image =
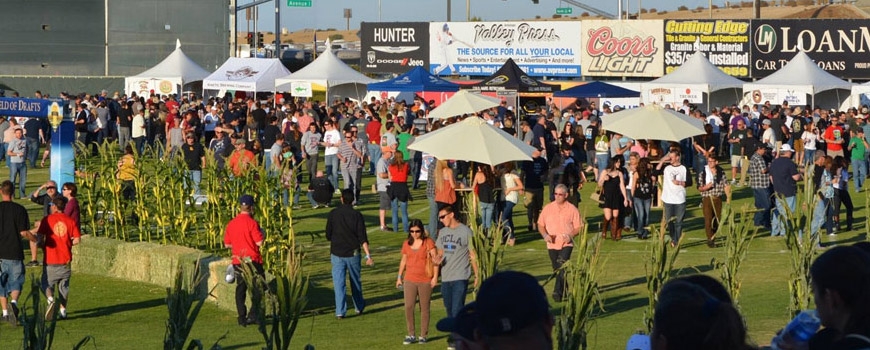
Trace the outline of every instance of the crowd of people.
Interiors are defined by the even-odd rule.
[[[777,237],[786,233],[785,214],[795,210],[798,182],[806,177],[817,199],[812,228],[815,235],[823,226],[828,234],[854,229],[850,192],[861,192],[867,173],[868,109],[839,112],[780,105],[728,106],[703,112],[686,103],[675,110],[704,121],[705,134],[681,141],[635,140],[607,129],[605,116],[619,110],[580,101],[563,108],[550,104],[517,114],[506,103],[478,113],[436,121],[425,118],[434,105],[417,97],[413,102],[373,99],[367,101],[337,100],[332,102],[294,101],[282,95],[263,98],[225,96],[221,98],[109,95],[105,90],[100,95],[61,96],[72,109],[81,153],[95,152],[99,143],[117,141],[122,154],[118,172],[124,197],[132,198],[135,157],[151,154],[156,157],[182,156],[192,195],[201,195],[202,170],[210,161],[237,178],[261,167],[298,195],[291,199],[285,192],[284,205],[300,206],[298,192],[306,191],[311,208],[334,207],[327,218],[326,237],[329,241],[335,297],[335,317],[347,317],[346,283],[349,278],[353,305],[357,315],[365,311],[360,272],[362,263],[373,264],[366,227],[377,225],[383,232],[407,232],[395,286],[403,288],[407,330],[404,344],[427,342],[431,295],[440,281],[451,345],[504,344],[502,337],[530,325],[552,329],[550,311],[506,309],[526,313],[500,318],[512,324],[487,324],[487,314],[500,307],[486,304],[501,297],[482,298],[488,289],[485,282],[475,302],[465,306],[466,291],[479,283],[471,230],[464,216],[463,196],[473,196],[482,229],[502,235],[509,246],[523,229],[514,226],[514,209],[522,201],[527,217],[526,233],[539,234],[546,245],[555,276],[552,298],[559,303],[566,295],[568,286],[561,265],[570,260],[574,239],[586,224],[577,211],[584,183],[593,181],[601,217],[601,237],[621,241],[624,233],[634,231],[640,240],[649,237],[650,207],[661,204],[671,245],[680,243],[689,189],[694,186],[700,198],[707,246],[714,247],[722,205],[736,187],[751,187],[756,209],[754,221]],[[534,147],[531,161],[489,165],[437,158],[407,148],[417,137],[465,118],[479,118]],[[698,348],[695,337],[684,336],[679,329],[686,319],[658,317],[696,306],[715,313],[727,331],[716,335],[727,348],[749,348],[729,300],[695,282],[684,280],[670,282],[663,290],[651,341],[656,349]],[[244,305],[250,289],[241,272],[248,261],[256,272],[262,273],[262,233],[251,215],[254,198],[245,196],[239,199],[240,213],[227,227],[225,244],[232,250],[239,325],[258,323],[257,316]],[[64,184],[62,195],[51,180],[31,193],[32,202],[43,205],[45,218],[39,224],[16,227],[14,233],[33,242],[30,265],[36,265],[39,238],[70,235],[69,247],[79,241],[75,183]],[[10,119],[0,121],[4,134],[3,152],[11,175],[0,190],[8,203],[14,195],[12,182],[18,176],[20,196],[26,198],[26,162],[35,167],[39,148],[50,136],[43,121]],[[362,177],[374,177],[372,189],[379,212],[377,223],[367,222],[357,208],[364,203]],[[428,222],[408,217],[408,203],[419,186],[424,186],[430,213]],[[68,271],[52,271],[43,287],[50,296],[56,282],[68,281]],[[823,315],[821,319],[842,332],[859,332],[861,328],[848,328],[838,316]],[[519,274],[506,279],[500,273],[490,283],[513,283],[527,278]],[[74,221],[76,229],[59,234],[58,227],[68,225],[65,217]],[[60,286],[60,315],[64,317],[66,289]],[[45,260],[46,270],[69,257],[61,254],[57,260]],[[414,314],[418,302],[421,310],[419,333]],[[12,313],[3,308],[3,315],[15,314],[15,297],[11,297]],[[845,206],[845,228],[840,222],[840,207]],[[837,298],[828,306],[841,308],[844,301]],[[536,299],[541,287],[529,289]],[[730,173],[718,164],[730,162]],[[292,172],[304,160],[304,170]],[[825,341],[841,341],[837,334]],[[23,263],[24,256],[9,256]]]

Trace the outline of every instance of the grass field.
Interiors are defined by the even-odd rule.
[[[309,343],[320,349],[399,349],[405,332],[401,293],[394,286],[404,234],[379,232],[376,197],[366,192],[360,208],[368,223],[374,267],[364,267],[362,273],[364,293],[368,303],[364,314],[340,320],[334,318],[328,244],[323,234],[327,209],[303,209],[295,212],[295,229],[306,253],[305,268],[311,279],[308,307],[301,321],[291,348],[298,349]],[[59,322],[55,343],[58,349],[70,348],[85,336],[93,336],[95,348],[131,349],[152,349],[161,347],[167,316],[164,300],[166,293],[163,287],[74,273],[71,290],[70,318]],[[621,349],[630,335],[643,328],[643,312],[647,299],[644,276],[644,262],[648,243],[629,236],[619,242],[605,241],[602,249],[604,269],[599,282],[604,309],[596,312],[590,335],[590,349]],[[775,331],[788,323],[788,256],[783,238],[768,237],[768,232],[761,232],[754,241],[740,272],[743,278],[740,305],[753,341],[758,344],[767,344]],[[262,349],[263,341],[256,329],[237,326],[234,313],[207,304],[196,323],[191,337],[201,340],[207,347],[225,335],[219,344],[226,349]],[[697,190],[690,189],[683,248],[675,265],[681,274],[698,272],[718,276],[711,263],[725,254],[722,248],[710,249],[704,244],[703,223]],[[545,246],[539,235],[526,233],[525,209],[519,205],[515,211],[515,222],[519,232],[516,246],[507,248],[503,268],[529,272],[544,281],[551,272]],[[854,194],[856,224],[853,231],[822,237],[823,245],[864,241],[865,193]],[[445,348],[445,335],[435,330],[435,322],[444,316],[444,307],[437,291],[433,303],[428,345],[411,345],[415,348]],[[600,210],[589,203],[588,197],[593,188],[586,187],[580,211],[587,215],[591,234],[597,234],[601,217]],[[0,327],[0,349],[20,348],[22,332],[3,323]],[[408,207],[412,217],[428,220],[427,204],[424,191],[414,191],[415,200]],[[47,169],[30,169],[28,188],[29,193],[47,179]],[[752,203],[751,189],[735,188],[734,199],[737,207]],[[41,208],[28,201],[18,201],[29,209],[32,221],[39,217]],[[37,278],[41,270],[30,268],[27,277]],[[661,210],[654,209],[652,215],[654,223],[660,218]],[[364,177],[364,189],[374,180],[370,177]],[[553,303],[554,312],[558,314],[558,304]],[[553,285],[547,285],[548,295]]]

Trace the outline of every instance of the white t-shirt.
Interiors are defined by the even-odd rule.
[[[712,126],[712,132],[715,133],[720,133],[720,126],[722,126],[723,122],[718,115],[712,114],[707,117],[707,123]]]
[[[337,130],[333,129],[325,132],[323,136],[324,141],[327,146],[325,147],[324,152],[325,155],[336,155],[338,152],[338,145],[341,141],[341,134]],[[335,144],[335,147],[330,145]]]
[[[808,150],[815,150],[816,148],[816,142],[818,138],[818,137],[815,133],[807,131],[804,131],[801,138],[802,139],[804,144],[804,148]]]
[[[662,193],[661,198],[662,202],[669,204],[681,204],[686,202],[686,189],[684,186],[680,186],[673,183],[673,180],[682,181],[686,181],[688,175],[686,166],[681,165],[676,167],[668,164],[663,170],[662,178],[663,182]]]

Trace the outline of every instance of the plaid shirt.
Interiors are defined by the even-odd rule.
[[[720,166],[716,166],[717,175],[713,176],[713,182],[714,186],[709,189],[705,191],[700,191],[701,197],[722,197],[725,193],[725,189],[727,182],[727,178],[724,173],[724,171]],[[707,166],[698,175],[698,182],[699,186],[703,186],[707,184],[706,180],[706,176]]]
[[[750,187],[754,189],[759,189],[768,188],[770,185],[770,179],[768,175],[763,172],[769,166],[761,155],[754,153],[751,157],[748,170],[749,182]]]

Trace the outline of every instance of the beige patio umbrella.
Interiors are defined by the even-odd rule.
[[[705,133],[704,126],[702,121],[673,110],[663,108],[658,105],[649,105],[642,107],[624,110],[602,117],[602,122],[604,129],[615,132],[634,139],[643,139],[677,141]]]
[[[510,161],[531,160],[531,155],[534,148],[524,143],[518,139],[495,127],[478,117],[469,117],[462,121],[416,138],[407,148],[428,153],[439,159],[448,159],[470,161],[491,165],[495,165]]]
[[[473,93],[468,90],[460,90],[449,99],[431,111],[427,117],[434,119],[441,119],[448,118],[465,114],[475,113],[499,105],[501,100],[497,98]]]

